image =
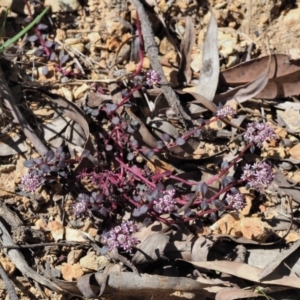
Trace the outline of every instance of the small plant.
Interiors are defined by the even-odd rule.
[[[133,220],[140,219],[147,223],[154,219],[169,225],[181,223],[189,224],[191,221],[208,216],[215,220],[216,212],[224,210],[238,210],[243,208],[245,204],[245,196],[239,192],[238,187],[243,185],[261,192],[271,183],[274,177],[271,166],[264,162],[257,162],[252,165],[246,164],[242,169],[242,174],[239,179],[227,175],[230,169],[237,164],[247,150],[254,151],[255,147],[261,147],[263,142],[275,138],[275,133],[268,123],[249,123],[244,134],[245,148],[230,162],[224,161],[221,166],[220,172],[205,182],[196,182],[183,179],[170,172],[151,171],[143,162],[143,157],[151,157],[155,154],[160,155],[169,151],[172,147],[184,145],[187,139],[191,137],[201,138],[201,131],[212,122],[220,122],[223,118],[234,115],[234,111],[229,107],[220,108],[214,118],[205,121],[201,120],[200,124],[174,141],[165,133],[162,140],[157,142],[157,147],[150,149],[139,145],[138,141],[134,139],[134,134],[140,124],[125,117],[119,117],[116,112],[117,105],[105,103],[98,110],[94,117],[107,121],[106,130],[100,128],[98,148],[98,160],[105,163],[92,170],[84,170],[75,175],[73,166],[77,161],[70,159],[61,147],[55,152],[49,151],[44,158],[36,158],[25,162],[25,166],[31,170],[22,178],[21,187],[26,190],[33,192],[35,188],[48,182],[55,181],[70,188],[70,183],[76,181],[78,189],[83,181],[89,181],[93,186],[95,191],[90,194],[83,192],[78,195],[76,202],[73,206],[73,213],[78,217],[90,212],[103,219],[104,223],[110,231],[104,240],[107,244],[109,250],[119,248],[130,252],[138,240],[130,237],[130,233],[136,231],[138,227],[133,227]],[[112,225],[126,212],[130,212],[131,219],[127,225]],[[221,189],[212,195],[208,196],[209,186],[217,180],[221,182]],[[174,185],[164,185],[168,178],[183,185],[180,189]],[[124,104],[130,102],[130,97],[126,97]],[[124,229],[129,223],[131,229]],[[110,161],[110,168],[106,165]],[[84,157],[89,153],[83,153]],[[182,212],[182,206],[186,206]],[[119,228],[123,228],[120,232]]]
[[[242,158],[247,151],[255,152],[256,147],[261,147],[264,142],[275,138],[275,132],[269,124],[256,122],[248,124],[246,130],[243,135],[245,146],[231,162],[223,161],[218,174],[206,181],[199,182],[185,179],[169,171],[150,170],[145,161],[155,155],[162,157],[167,154],[175,147],[183,147],[188,139],[192,138],[201,140],[203,132],[211,122],[216,122],[220,125],[222,121],[233,116],[235,112],[231,106],[220,107],[214,117],[206,120],[200,119],[193,129],[183,133],[180,137],[174,138],[165,133],[161,135],[161,140],[157,141],[156,147],[150,149],[141,144],[135,137],[140,125],[136,120],[131,120],[128,114],[119,114],[119,108],[137,105],[132,100],[132,96],[136,91],[159,85],[161,79],[158,73],[153,70],[143,73],[142,68],[143,56],[141,31],[138,17],[137,26],[140,39],[140,61],[134,74],[128,77],[126,86],[120,82],[119,86],[122,91],[123,99],[117,104],[105,101],[96,109],[87,110],[95,124],[99,124],[96,156],[99,164],[92,169],[76,172],[74,166],[81,158],[75,160],[70,158],[67,152],[63,148],[59,148],[56,152],[50,151],[44,157],[28,160],[23,164],[30,169],[21,180],[21,189],[34,193],[36,188],[54,182],[59,183],[64,193],[72,193],[76,200],[72,208],[72,213],[78,218],[87,214],[101,220],[105,231],[103,240],[104,248],[110,251],[118,248],[130,253],[139,241],[132,234],[140,229],[134,224],[135,220],[143,221],[146,225],[156,220],[168,225],[186,224],[188,226],[198,219],[209,218],[215,221],[218,211],[243,209],[245,202],[245,196],[239,191],[239,187],[244,186],[260,192],[270,184],[274,177],[271,166],[264,162],[258,161],[253,164],[243,165]],[[29,39],[33,42],[40,41],[41,46],[38,51],[42,55],[51,56],[51,47],[55,48],[54,44],[44,42],[44,37],[39,30],[46,30],[46,26],[40,26],[37,33]],[[61,51],[59,55],[59,65],[57,69],[64,76],[72,75],[65,70],[64,65],[70,57]],[[228,175],[231,168],[239,164],[242,175],[238,178]],[[219,181],[222,185],[218,191],[212,191],[211,186],[215,181]],[[92,192],[88,193],[84,187],[88,183],[91,187]],[[87,156],[89,152],[83,152],[82,157]],[[172,179],[172,185],[167,182]],[[94,89],[99,90],[94,84]],[[127,220],[122,220],[125,215]]]

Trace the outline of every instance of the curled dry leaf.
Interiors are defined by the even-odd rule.
[[[164,250],[166,246],[169,241],[169,237],[164,234],[159,233],[155,233],[155,234],[150,235],[141,245],[138,250],[135,254],[132,259],[132,262],[136,264],[140,264],[144,263],[158,260],[164,256]]]
[[[257,96],[266,86],[268,82],[269,78],[268,79],[269,69],[271,60],[271,56],[269,59],[269,63],[266,68],[257,78],[250,82],[241,86],[232,89],[224,93],[216,95],[213,101],[216,103],[223,103],[229,100],[234,99],[238,102],[241,103],[246,101],[252,98]]]
[[[266,56],[261,58],[255,59],[242,63],[224,71],[220,73],[219,83],[223,86],[225,85],[234,87],[248,83],[255,80],[258,77],[268,68],[269,56]],[[288,55],[282,54],[272,54],[268,75],[268,79],[285,76],[295,72],[300,71],[300,61],[291,61]]]
[[[290,56],[283,54],[276,54],[271,56],[271,60],[267,77],[269,82],[253,97],[265,99],[276,99],[300,94],[300,89],[299,85],[300,77],[300,60],[290,60]],[[220,83],[223,87],[228,86],[234,87],[247,84],[254,81],[268,67],[268,57],[262,57],[264,58],[255,59],[238,65],[221,73],[220,76]],[[218,97],[222,95],[218,95],[215,101],[218,101]]]
[[[112,292],[114,296],[118,296],[121,293],[124,298],[127,296],[134,297],[138,296],[145,299],[154,295],[152,293],[164,293],[169,294],[175,291],[197,292],[201,291],[202,295],[207,292],[203,289],[211,285],[200,283],[194,280],[183,277],[167,277],[155,275],[141,274],[135,274],[127,272],[122,272],[120,273],[112,273],[108,274],[97,273],[85,275],[79,279],[77,286],[85,297],[90,298],[95,298],[106,294],[106,285],[108,294]],[[99,295],[95,294],[96,290],[100,291]]]

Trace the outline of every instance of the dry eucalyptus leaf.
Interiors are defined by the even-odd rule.
[[[140,264],[148,262],[152,262],[158,260],[164,256],[164,250],[166,246],[169,241],[169,237],[164,234],[160,233],[155,233],[148,237],[140,246],[138,250],[135,254],[132,259],[132,262],[136,264]]]
[[[206,98],[207,100],[212,101],[214,98],[216,91],[219,79],[220,66],[219,65],[218,37],[218,28],[216,20],[212,12],[211,13],[210,20],[208,26],[207,32],[205,38],[203,50],[202,62],[201,75],[198,84],[196,88],[196,93]]]
[[[184,82],[188,84],[191,80],[192,76],[192,72],[190,64],[191,64],[191,59],[192,49],[194,45],[195,41],[195,37],[194,26],[192,19],[188,16],[186,17],[185,26],[185,30],[184,35],[181,41],[180,47],[181,59],[180,66],[178,74],[178,79],[180,83]]]
[[[261,58],[255,59],[242,63],[224,71],[220,75],[220,84],[230,86],[237,86],[242,85],[255,80],[258,76],[264,72],[268,66],[269,56],[266,56]],[[269,79],[285,76],[292,73],[296,72],[300,70],[300,61],[291,61],[288,55],[284,54],[276,54],[271,56],[271,61],[270,66],[268,74]]]
[[[250,82],[241,86],[232,89],[228,91],[221,94],[216,95],[214,99],[214,103],[223,103],[229,100],[234,99],[238,102],[241,103],[246,101],[254,97],[258,97],[257,95],[265,88],[269,80],[268,77],[269,72],[270,58],[269,60],[269,64],[265,70],[265,71],[260,74],[257,78]]]

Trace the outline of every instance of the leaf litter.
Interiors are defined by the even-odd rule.
[[[26,278],[30,278],[37,283],[34,297],[28,287],[16,292],[22,299],[59,298],[60,293],[75,297],[115,299],[162,297],[168,299],[196,297],[200,299],[244,299],[258,297],[264,294],[274,296],[282,290],[299,288],[298,270],[299,244],[298,216],[300,175],[297,177],[299,130],[289,110],[295,111],[299,86],[299,61],[280,53],[253,59],[220,71],[218,28],[219,15],[214,17],[215,10],[204,9],[197,12],[207,20],[202,48],[199,44],[201,24],[192,12],[178,20],[172,28],[166,20],[174,17],[172,10],[168,11],[166,3],[148,3],[154,10],[147,10],[136,0],[125,4],[132,11],[127,14],[124,8],[112,5],[109,9],[99,2],[85,4],[93,19],[96,6],[100,15],[94,29],[68,28],[61,12],[54,13],[65,27],[59,25],[53,40],[45,34],[48,43],[37,48],[39,37],[32,34],[25,46],[26,54],[16,54],[25,65],[21,68],[10,68],[4,60],[0,79],[3,120],[1,120],[1,193],[0,218],[3,266],[6,258]],[[224,210],[225,192],[209,204],[206,200],[235,182],[234,176],[241,176],[243,160],[246,164],[263,159],[271,164],[275,172],[274,181],[260,195],[255,191],[239,187],[233,192],[243,194],[246,202],[243,210],[231,211]],[[247,128],[247,123],[262,120],[271,125],[277,134],[275,139],[263,144],[260,150],[252,148],[242,158],[237,155],[243,148],[242,135]],[[134,219],[141,229],[132,236],[133,252],[106,249],[112,242],[112,224],[116,218],[123,227]],[[42,170],[45,174],[46,185],[39,185],[31,194],[20,189],[21,179],[28,170]],[[140,192],[128,200],[137,205],[132,213],[115,198],[126,195],[134,183]],[[121,133],[125,136],[124,127],[131,136],[124,145],[128,148],[126,164],[115,153],[114,143],[123,148]],[[234,108],[237,117],[227,116],[214,126],[209,123],[222,108],[228,106]],[[166,210],[160,199],[171,199],[176,191],[175,200],[181,205],[179,211]],[[166,62],[159,52],[162,35],[167,37],[164,47],[169,47],[167,52],[178,56]],[[202,62],[200,74],[194,71],[194,57],[199,54],[201,48]],[[74,215],[74,203],[80,203],[82,210],[88,202],[88,214]],[[25,260],[22,254],[26,248],[32,248],[30,256],[43,262],[39,267],[36,261]],[[23,93],[21,105],[17,104],[13,85],[19,85]],[[223,179],[215,177],[232,161],[236,161]],[[158,178],[156,184],[143,178],[150,172]],[[173,7],[183,11],[187,8],[183,2],[175,1]],[[97,190],[99,184],[110,203],[105,203]],[[159,80],[145,74],[151,68],[158,73]],[[287,224],[281,228],[271,225],[282,220],[283,215]],[[131,50],[130,39],[138,40],[140,44]],[[131,61],[130,51],[138,50],[135,62]],[[46,32],[50,26],[41,24],[39,30]],[[171,73],[177,77],[178,86],[173,85]],[[48,52],[58,60],[49,63]],[[144,14],[151,16],[151,23],[145,18],[139,19]],[[30,70],[28,57],[35,63]],[[121,18],[112,17],[115,12],[121,13]],[[120,183],[125,179],[129,182],[121,188]],[[153,80],[146,86],[142,81]],[[119,186],[111,192],[111,185]],[[213,212],[204,214],[208,207]],[[159,26],[165,29],[159,35]],[[129,74],[129,65],[135,66]],[[122,176],[117,176],[119,168]],[[70,168],[64,165],[71,162]]]

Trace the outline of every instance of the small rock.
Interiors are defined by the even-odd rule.
[[[70,228],[67,227],[65,231],[65,238],[67,241],[80,242],[86,242],[86,239],[83,238],[83,235],[81,231],[76,229]]]
[[[97,32],[92,32],[88,34],[88,37],[90,41],[92,44],[96,44],[100,39],[101,38],[99,33]]]
[[[77,0],[54,0],[56,1],[50,0],[45,0],[44,6],[50,6],[53,13],[64,12],[71,12],[76,11],[81,7],[79,1]]]
[[[71,281],[76,280],[76,281],[84,275],[83,271],[78,263],[73,265],[66,263],[65,262],[62,266],[61,271],[63,278],[67,281]]]
[[[1,257],[0,261],[3,268],[7,274],[8,275],[12,275],[14,272],[16,268],[16,266],[8,259]]]
[[[74,48],[80,52],[83,53],[85,52],[85,47],[83,43],[80,43],[72,45],[72,48]]]
[[[292,158],[300,160],[300,143],[299,143],[289,150],[289,154],[290,154]]]
[[[94,253],[95,252],[91,252],[87,255],[81,258],[79,263],[82,268],[98,271],[103,269],[109,264],[109,260],[104,256],[99,256]]]
[[[64,30],[58,28],[56,31],[56,40],[61,41],[61,42],[65,40],[66,38],[66,34]]]
[[[64,228],[60,221],[52,221],[48,223],[48,226],[47,226],[51,233],[55,241],[62,240],[64,235]]]
[[[74,98],[77,99],[81,98],[84,94],[84,93],[90,89],[90,86],[86,85],[88,84],[83,84],[74,91]]]
[[[67,88],[65,87],[61,87],[61,92],[62,90],[63,95],[68,101],[72,102],[73,100],[73,95],[71,91]]]
[[[294,132],[300,132],[300,111],[293,108],[287,108],[285,111],[277,110],[277,114],[281,117],[288,127],[288,128]]]
[[[265,242],[270,235],[272,235],[272,230],[270,226],[265,222],[263,222],[260,218],[254,217],[248,217],[250,218],[245,218],[241,220],[240,225],[243,236],[244,237],[253,240],[261,242]]]
[[[226,68],[229,68],[234,66],[238,64],[239,62],[239,56],[236,54],[232,54],[234,55],[230,55],[228,58],[228,60],[226,64]]]
[[[289,27],[294,25],[299,24],[300,8],[299,6],[298,8],[290,10],[284,17],[283,19],[283,23],[287,26]]]
[[[240,222],[240,217],[233,213],[229,213],[220,219],[211,226],[210,227],[211,230],[213,230],[214,234],[227,234],[239,237],[243,236],[242,235],[239,224]]]
[[[78,262],[80,257],[82,254],[83,250],[81,249],[77,250],[71,250],[68,255],[67,258],[67,263],[72,265]]]

